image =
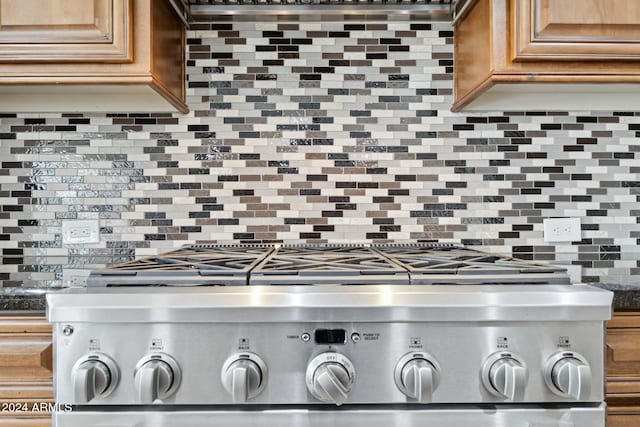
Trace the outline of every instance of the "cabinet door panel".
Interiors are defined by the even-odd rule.
[[[51,427],[51,414],[49,410],[53,404],[52,373],[52,346],[51,327],[43,317],[0,317],[0,402],[9,406],[0,411],[0,426]]]
[[[607,417],[607,427],[636,427],[640,426],[640,413],[635,415],[613,415],[609,414]]]
[[[607,375],[612,376],[637,376],[640,381],[640,328],[636,329],[622,330],[617,329],[609,330],[607,336]]]
[[[29,317],[21,318],[0,318],[0,400],[36,398],[52,398],[52,354],[53,350],[51,332],[51,328],[45,318]]]
[[[513,43],[513,52],[512,57],[513,61],[540,60],[640,60],[640,2],[634,0],[511,0],[511,19]]]
[[[0,62],[27,62],[31,61],[76,62],[131,62],[132,24],[131,0],[0,0]]]
[[[608,323],[606,344],[607,392],[607,399],[610,405],[610,412],[618,409],[617,405],[623,405],[626,409],[630,403],[636,404],[640,398],[640,315],[636,313],[616,313],[612,320]]]
[[[51,367],[52,365],[52,348],[51,337],[46,335],[30,334],[28,335],[0,334],[0,380],[4,381],[15,380],[38,380],[51,381],[52,377]]]

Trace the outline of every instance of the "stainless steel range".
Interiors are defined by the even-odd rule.
[[[604,321],[610,318],[612,293],[584,285],[570,285],[563,269],[487,254],[459,246],[311,246],[191,247],[94,272],[86,289],[71,289],[48,295],[48,318],[54,325],[55,353],[55,392],[59,410],[53,415],[56,427],[95,426],[323,426],[604,427]]]

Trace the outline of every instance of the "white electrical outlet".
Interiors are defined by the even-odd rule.
[[[74,269],[63,269],[63,286],[68,287],[86,287],[87,283],[87,279],[90,273],[90,270]]]
[[[570,242],[579,241],[582,239],[581,234],[581,223],[580,218],[548,218],[543,220],[544,232],[544,242]]]
[[[62,224],[62,238],[63,244],[78,244],[99,243],[100,239],[99,232],[99,220],[77,220],[75,221],[64,221]]]

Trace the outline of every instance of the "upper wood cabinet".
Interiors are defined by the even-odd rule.
[[[528,109],[559,110],[612,109],[619,110],[640,109],[640,0],[467,0],[464,11],[456,22],[455,45],[455,100],[453,110],[519,110]]]
[[[53,61],[96,62],[111,62],[126,63],[132,61],[132,4],[125,0],[0,0],[0,62]]]
[[[0,112],[90,112],[94,111],[127,112],[188,111],[185,101],[184,30],[182,22],[167,0],[0,0]]]
[[[640,2],[633,0],[527,0],[513,2],[512,20],[511,24],[513,35],[513,61],[530,61],[583,60],[588,61],[611,60],[627,60],[640,61]]]

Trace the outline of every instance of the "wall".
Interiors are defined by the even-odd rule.
[[[503,112],[467,115],[450,113],[452,86],[452,29],[446,22],[349,20],[340,22],[302,22],[291,19],[268,22],[236,22],[219,20],[197,23],[188,34],[188,115],[111,114],[95,115],[49,114],[12,114],[0,116],[0,216],[2,259],[0,278],[5,286],[63,286],[63,268],[90,269],[160,252],[192,242],[333,242],[440,241],[457,242],[528,259],[583,266],[583,281],[634,282],[640,273],[637,240],[640,236],[638,197],[640,186],[637,158],[640,117],[634,112]],[[574,215],[583,219],[583,242],[571,244],[547,244],[542,239],[542,218]],[[100,219],[101,244],[64,247],[61,243],[61,222],[78,219]]]

